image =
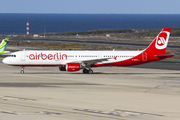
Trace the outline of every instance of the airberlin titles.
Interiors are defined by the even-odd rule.
[[[46,59],[51,60],[67,60],[67,54],[61,54],[61,51],[59,54],[58,52],[54,54],[43,54],[42,51],[39,55],[37,52],[34,54],[30,54],[29,57],[30,60],[41,60],[39,59],[44,60],[48,60]]]

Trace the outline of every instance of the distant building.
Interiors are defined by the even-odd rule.
[[[39,37],[39,35],[38,34],[34,34],[33,37]]]
[[[106,34],[106,37],[110,37],[110,34]]]

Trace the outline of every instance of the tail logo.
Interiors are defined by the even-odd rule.
[[[158,49],[163,49],[167,47],[167,45],[170,33],[165,31],[163,31],[163,33],[162,31],[156,39],[156,42],[155,47]]]
[[[160,47],[161,46],[165,44],[165,42],[166,42],[164,37],[158,37],[160,38],[157,43]]]

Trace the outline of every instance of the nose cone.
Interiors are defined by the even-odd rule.
[[[8,58],[4,58],[2,62],[5,64],[9,64]]]

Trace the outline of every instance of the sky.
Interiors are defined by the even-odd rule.
[[[78,14],[180,14],[180,0],[0,0],[0,13],[53,13]]]

